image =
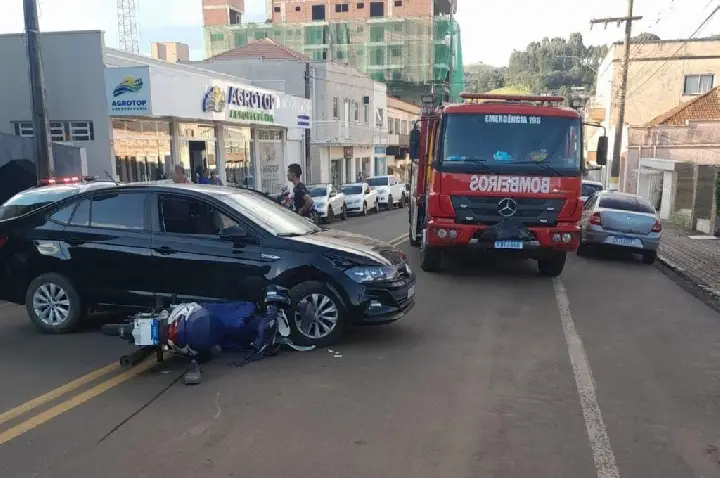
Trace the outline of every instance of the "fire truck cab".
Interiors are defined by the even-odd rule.
[[[410,244],[421,247],[423,269],[430,272],[441,269],[443,253],[449,249],[476,248],[511,254],[536,260],[541,275],[557,276],[562,272],[568,252],[576,251],[579,243],[579,222],[582,213],[581,184],[585,166],[582,151],[583,121],[577,110],[561,106],[564,97],[479,94],[461,94],[466,103],[448,105],[424,111],[414,149],[411,191],[412,195],[409,230]],[[604,164],[607,148],[607,137],[598,143],[598,164]]]

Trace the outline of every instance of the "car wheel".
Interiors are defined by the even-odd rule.
[[[412,223],[411,225],[410,223],[408,232],[409,242],[412,247],[419,247],[421,244],[421,240],[418,240],[416,236],[412,230]]]
[[[391,196],[388,197],[387,209],[390,210],[394,209],[393,197]]]
[[[590,255],[590,246],[581,242],[578,247],[576,253],[578,256],[583,257],[589,257]]]
[[[329,223],[330,223],[334,222],[335,218],[334,215],[334,211],[333,211],[331,206],[328,206],[327,221]]]
[[[642,254],[642,260],[643,264],[649,265],[653,265],[656,259],[657,255],[656,251],[644,251]]]
[[[70,332],[78,328],[83,319],[85,311],[82,301],[74,287],[65,277],[55,273],[47,273],[39,276],[30,283],[26,291],[25,299],[28,316],[38,329],[44,332],[60,334]]]
[[[375,213],[379,213],[380,211],[379,203],[376,200],[374,210]]]
[[[347,209],[345,205],[343,205],[341,217],[341,220],[347,220],[348,216],[348,214]]]
[[[567,253],[554,253],[551,255],[537,260],[538,267],[540,275],[548,277],[556,277],[562,274],[567,257]]]
[[[289,317],[291,332],[291,337],[294,343],[298,345],[324,347],[335,343],[340,340],[347,328],[348,322],[347,314],[340,298],[327,286],[321,282],[310,281],[301,283],[290,289],[290,298],[292,302]]]
[[[368,214],[367,202],[363,204],[362,214],[363,216],[367,216]]]

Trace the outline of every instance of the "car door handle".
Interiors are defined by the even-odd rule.
[[[158,254],[165,255],[177,252],[177,251],[173,249],[168,246],[163,246],[155,248],[154,247],[154,251],[158,253]]]

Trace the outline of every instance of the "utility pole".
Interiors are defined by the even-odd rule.
[[[624,53],[621,76],[621,82],[618,97],[618,114],[616,120],[613,147],[613,152],[610,175],[609,188],[619,190],[620,162],[623,135],[625,112],[631,41],[632,23],[643,18],[642,16],[633,16],[633,0],[628,0],[627,7],[627,13],[625,17],[614,17],[595,19],[591,19],[591,27],[596,24],[604,24],[606,28],[609,23],[615,23],[619,26],[621,23],[625,23]]]
[[[33,126],[37,155],[37,180],[50,177],[53,167],[52,143],[47,112],[40,41],[37,0],[24,0],[24,17],[27,42],[27,50],[29,66],[29,76],[32,98]]]
[[[311,130],[309,128],[305,130],[304,138],[305,154],[305,161],[306,181],[310,181],[312,177],[311,150]],[[312,81],[311,74],[312,72],[310,63],[306,61],[305,66],[304,82],[305,80],[305,98],[311,101],[311,109],[315,110],[314,99],[312,93]]]

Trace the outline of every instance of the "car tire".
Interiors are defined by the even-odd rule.
[[[25,301],[28,317],[41,332],[59,334],[68,333],[78,329],[84,318],[86,311],[83,302],[71,282],[62,275],[55,273],[45,273],[32,280],[26,290]],[[46,310],[52,307],[53,302],[55,306],[54,313],[58,321],[54,323],[51,317],[43,318],[42,310]],[[52,298],[52,302],[47,300]]]
[[[537,260],[538,267],[540,275],[548,277],[555,277],[560,276],[564,268],[567,258],[567,253],[564,252],[560,253],[554,253],[550,256]]]
[[[578,247],[576,251],[576,254],[580,257],[589,257],[590,255],[590,246],[581,242]]]
[[[368,214],[368,213],[367,202],[363,203],[362,215],[365,216],[369,215]]]
[[[391,196],[388,197],[387,209],[390,210],[394,209],[393,197]]]
[[[642,254],[642,263],[648,265],[653,265],[657,257],[657,255],[656,251],[644,251]]]
[[[342,338],[349,325],[348,315],[343,302],[333,290],[324,283],[315,281],[306,281],[291,288],[289,294],[291,305],[288,317],[291,330],[291,339],[296,345],[323,347],[335,344]],[[322,321],[317,316],[318,311],[326,316]],[[314,323],[307,323],[311,316],[315,312]],[[321,330],[324,327],[329,327],[332,323],[332,328],[329,332]]]
[[[408,238],[409,242],[412,247],[420,247],[421,245],[421,240],[418,240],[416,236],[413,232],[412,230],[412,226],[410,223],[408,231]]]
[[[379,204],[376,200],[374,210],[375,213],[380,213],[380,209]]]
[[[327,218],[326,219],[327,223],[331,223],[335,221],[334,211],[332,210],[332,206],[328,206]]]
[[[347,220],[348,216],[348,214],[347,209],[345,205],[343,205],[341,217],[341,220]]]

